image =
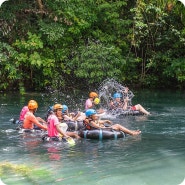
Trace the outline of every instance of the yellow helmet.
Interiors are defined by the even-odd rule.
[[[90,92],[89,95],[90,98],[97,98],[98,96],[99,95],[95,92]]]
[[[93,102],[94,102],[95,105],[99,104],[100,100],[99,98],[95,98]]]
[[[33,110],[38,108],[38,103],[34,100],[30,100],[28,103],[28,109]]]
[[[64,107],[60,104],[56,104],[53,106],[53,110],[56,111],[58,109],[62,109]]]

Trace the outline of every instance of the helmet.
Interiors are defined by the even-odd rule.
[[[99,98],[95,98],[94,101],[95,106],[96,105],[99,104],[100,100]]]
[[[88,117],[97,113],[96,110],[92,109],[88,109],[87,111],[86,109],[85,115]]]
[[[53,106],[49,106],[48,111],[49,112],[53,111]]]
[[[122,97],[121,93],[115,93],[113,96],[113,98],[121,98]]]
[[[62,109],[63,108],[61,104],[55,104],[53,107],[53,109],[54,111],[58,109]]]
[[[89,95],[90,98],[94,98],[98,97],[98,94],[95,92],[90,92]]]
[[[46,117],[46,120],[49,116],[50,115],[53,113],[53,106],[49,106]]]
[[[28,103],[28,109],[33,110],[33,109],[37,109],[38,107],[38,103],[34,100],[30,100]]]
[[[62,108],[62,113],[64,113],[68,110],[68,106],[66,105],[62,105],[63,109]]]

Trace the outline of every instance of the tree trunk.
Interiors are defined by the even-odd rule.
[[[39,6],[39,10],[41,10],[42,12],[43,8],[42,0],[37,0],[38,6]]]

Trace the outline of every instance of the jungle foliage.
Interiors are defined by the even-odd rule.
[[[151,88],[167,88],[174,87],[183,88],[185,85],[185,9],[182,3],[176,0],[138,0],[134,1],[122,0],[117,0],[113,1],[109,0],[38,0],[9,0],[4,2],[0,8],[0,80],[0,91],[14,90],[18,90],[22,93],[27,90],[34,90],[41,91],[48,87],[59,88],[86,88],[94,87],[107,78],[113,78],[119,82],[132,86]]]

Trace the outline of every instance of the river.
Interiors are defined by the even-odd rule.
[[[183,182],[185,175],[185,92],[157,91],[137,91],[133,99],[133,103],[139,103],[149,110],[152,115],[148,116],[127,116],[118,118],[112,117],[108,117],[115,123],[119,123],[130,129],[140,129],[143,133],[138,136],[129,136],[115,140],[112,139],[99,141],[99,140],[82,139],[78,140],[74,146],[58,142],[47,143],[42,141],[40,134],[17,133],[16,125],[9,121],[13,117],[18,117],[20,110],[30,99],[34,99],[38,101],[39,107],[36,115],[43,117],[45,116],[47,109],[52,102],[44,101],[43,94],[31,93],[23,95],[15,94],[5,94],[1,93],[0,98],[0,149],[1,153],[0,158],[0,177],[3,182],[8,185],[87,185],[115,185],[119,184],[128,185],[178,185]],[[74,100],[72,104],[76,109],[78,102]],[[69,95],[64,95],[63,99],[67,98],[70,99]],[[82,103],[83,97],[78,96]]]

